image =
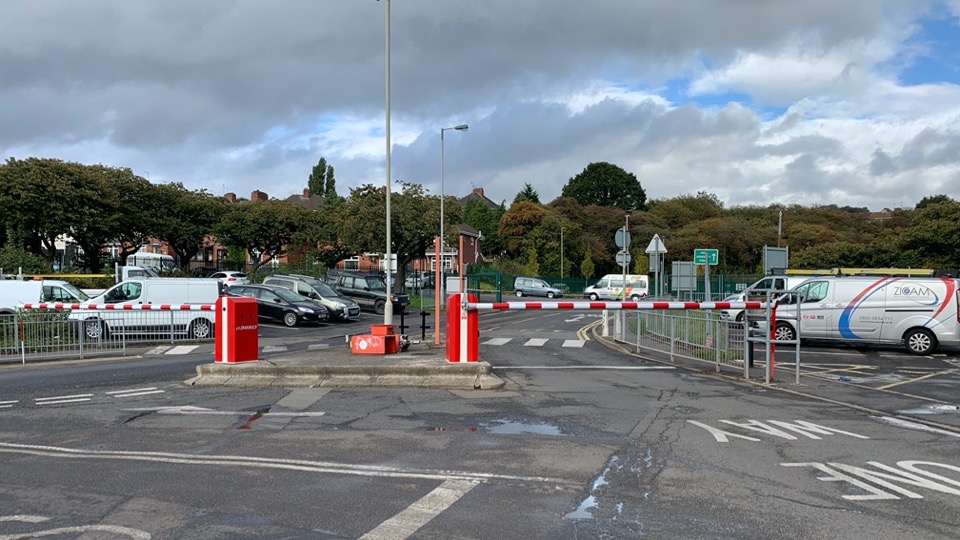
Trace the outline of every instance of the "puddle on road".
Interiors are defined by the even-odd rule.
[[[573,520],[590,519],[594,517],[591,509],[599,507],[596,497],[592,494],[599,488],[609,483],[606,479],[607,475],[611,470],[615,466],[619,468],[617,464],[619,460],[619,456],[613,455],[610,460],[609,463],[601,475],[594,480],[590,493],[575,510],[563,516],[564,520]],[[618,503],[616,508],[618,516],[622,511],[623,503]]]
[[[544,423],[524,423],[505,420],[495,420],[493,424],[480,424],[488,433],[503,434],[519,434],[523,433],[545,435],[551,435],[558,436],[563,434],[557,426]]]

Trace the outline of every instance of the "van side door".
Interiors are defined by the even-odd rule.
[[[834,311],[831,302],[833,298],[833,282],[826,280],[821,281],[817,280],[806,283],[796,289],[797,294],[788,295],[792,302],[799,302],[799,335],[803,338],[825,338],[836,337],[833,329]],[[797,313],[796,305],[789,312],[796,319]],[[778,308],[778,316],[780,312]]]

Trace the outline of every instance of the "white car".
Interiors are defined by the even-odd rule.
[[[245,285],[250,283],[247,277],[243,272],[235,271],[221,271],[210,275],[210,278],[218,279],[226,287],[237,285]]]

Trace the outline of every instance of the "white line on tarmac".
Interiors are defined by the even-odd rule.
[[[11,408],[14,406],[11,404],[7,404],[5,405],[0,405],[0,409],[4,409]]]
[[[580,348],[584,347],[585,341],[577,339],[578,340],[564,340],[562,347],[573,348]]]
[[[168,355],[183,355],[188,354],[194,350],[198,348],[198,345],[184,345],[180,346],[175,346],[170,350],[165,353]]]
[[[158,389],[155,387],[149,387],[147,388],[130,389],[126,390],[114,391],[104,392],[108,395],[123,394],[134,392],[153,391]]]
[[[542,338],[529,338],[524,344],[524,346],[528,346],[537,347],[542,346],[549,340]]]
[[[112,397],[121,398],[132,397],[152,394],[165,393],[165,390],[153,390],[149,391],[137,392],[118,394]]]
[[[484,345],[503,345],[511,341],[512,338],[492,338],[482,343]]]
[[[671,366],[494,366],[493,370],[515,370],[519,369],[528,370],[626,370],[630,371],[659,370],[673,370],[677,368]]]
[[[37,445],[29,445],[0,442],[0,452],[75,459],[107,459],[128,461],[161,462],[183,464],[253,467],[320,473],[342,474],[373,477],[419,479],[483,481],[496,480],[547,483],[560,485],[575,486],[575,482],[556,478],[521,476],[501,474],[461,472],[453,471],[438,471],[426,469],[408,469],[371,465],[358,465],[311,461],[224,455],[216,455],[144,452],[104,451]]]
[[[35,399],[35,405],[47,405],[56,404],[73,403],[90,401],[94,394],[79,394],[81,395],[61,396],[38,398]]]
[[[453,504],[476,486],[480,482],[469,480],[447,480],[432,491],[399,513],[392,517],[361,537],[361,540],[395,540],[406,539]]]
[[[19,402],[19,400],[11,400],[9,401],[0,401],[0,405],[10,405],[15,404]]]
[[[311,350],[326,349],[330,347],[330,344],[312,344],[308,346],[307,350]]]
[[[151,407],[147,408],[143,408],[123,409],[124,412],[136,412],[153,411],[159,414],[202,415],[253,416],[257,411],[220,411],[200,408],[182,407]],[[305,417],[315,417],[324,416],[326,412],[304,412],[266,412],[260,416]]]

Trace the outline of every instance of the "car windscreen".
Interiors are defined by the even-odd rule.
[[[313,280],[308,282],[320,295],[322,297],[336,297],[341,296],[338,292],[334,291],[330,286],[322,282]]]
[[[90,299],[88,295],[69,283],[65,283],[60,286],[68,292],[81,301],[86,301]]]
[[[386,290],[386,285],[385,281],[381,278],[377,277],[366,277],[365,279],[368,288],[372,290]]]

